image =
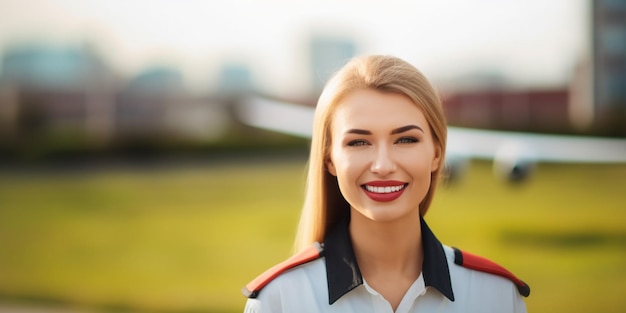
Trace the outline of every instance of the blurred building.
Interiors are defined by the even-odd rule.
[[[592,5],[592,20],[591,24],[592,42],[592,73],[593,99],[595,119],[598,123],[607,123],[611,127],[617,127],[626,135],[626,111],[626,1],[620,0],[593,0]]]
[[[116,141],[131,145],[138,144],[161,145],[165,146],[174,142],[198,142],[203,143],[219,139],[227,129],[232,120],[227,109],[228,104],[222,96],[216,94],[212,96],[207,94],[194,95],[185,88],[183,76],[179,69],[161,65],[149,68],[141,72],[131,80],[117,95],[116,108]],[[231,85],[237,82],[232,82],[233,78],[228,76],[229,83],[221,83],[229,93],[237,93],[241,90]],[[241,88],[247,88],[244,83]]]
[[[227,62],[222,65],[219,71],[218,89],[217,93],[223,96],[235,96],[254,92],[254,87],[250,68],[244,64]]]
[[[492,129],[539,132],[568,133],[582,133],[613,136],[626,136],[626,0],[592,0],[589,7],[591,16],[589,57],[582,60],[577,64],[569,85],[554,89],[516,90],[502,83],[498,77],[476,76],[471,78],[472,84],[458,84],[445,95],[444,102],[449,122],[454,125]]]
[[[75,137],[91,137],[95,140],[106,140],[111,134],[112,128],[110,111],[114,102],[114,77],[102,60],[89,46],[57,46],[41,44],[24,44],[11,47],[2,56],[2,70],[0,74],[0,120],[4,121],[0,133],[0,140],[25,145],[52,134],[62,134]]]
[[[357,55],[357,46],[353,39],[341,37],[335,37],[327,35],[313,35],[310,41],[310,57],[312,78],[311,78],[314,94],[319,94],[327,80],[349,60]]]
[[[240,64],[225,63],[219,70],[219,80],[214,91],[208,85],[205,93],[193,94],[185,87],[184,78],[179,69],[161,65],[148,68],[129,79],[123,79],[113,73],[99,55],[87,46],[75,46],[67,45],[55,46],[44,43],[10,46],[1,57],[0,86],[0,158],[7,152],[15,158],[44,158],[51,155],[67,156],[106,151],[139,152],[157,152],[161,150],[203,146],[224,139],[230,131],[238,138],[246,138],[253,130],[239,126],[232,107],[239,98],[256,92],[253,84],[251,72],[248,67]]]
[[[458,91],[443,96],[444,109],[449,123],[457,126],[516,131],[561,133],[570,130],[570,124],[568,117],[569,93],[567,89],[519,90],[492,88],[490,89],[481,89]]]
[[[184,91],[182,74],[176,69],[164,66],[154,66],[141,72],[133,78],[129,82],[117,95],[115,114],[116,126],[116,132],[119,137],[125,137],[133,139],[143,139],[155,136],[163,136],[165,132],[164,125],[166,112],[173,103],[181,101]]]

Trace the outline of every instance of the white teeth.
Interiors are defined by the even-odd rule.
[[[394,186],[380,187],[365,185],[366,190],[370,192],[377,193],[387,193],[396,192],[401,190],[406,186],[404,185]]]

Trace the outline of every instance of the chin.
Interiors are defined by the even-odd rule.
[[[367,219],[373,222],[382,223],[388,223],[398,221],[409,217],[411,212],[397,210],[393,208],[376,207],[364,210],[360,210],[356,209],[352,210],[357,214],[359,214]]]

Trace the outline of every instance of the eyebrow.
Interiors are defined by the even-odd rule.
[[[412,129],[416,129],[422,132],[424,132],[424,130],[420,127],[416,125],[408,125],[406,126],[400,127],[393,130],[392,130],[391,134],[397,134],[402,133],[408,131]]]
[[[408,131],[412,129],[416,129],[423,132],[425,131],[420,127],[416,125],[408,125],[406,126],[400,127],[392,130],[390,134],[397,134],[402,133]],[[367,135],[371,135],[372,133],[371,131],[362,129],[351,129],[347,131],[346,132],[346,133],[353,134]]]

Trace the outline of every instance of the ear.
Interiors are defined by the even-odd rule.
[[[325,163],[326,165],[326,167],[329,173],[334,176],[337,176],[336,169],[331,159],[329,158],[327,158]]]
[[[434,156],[431,165],[431,172],[433,172],[439,169],[441,159],[442,155],[442,150],[440,146],[439,145],[435,145],[434,148]]]

